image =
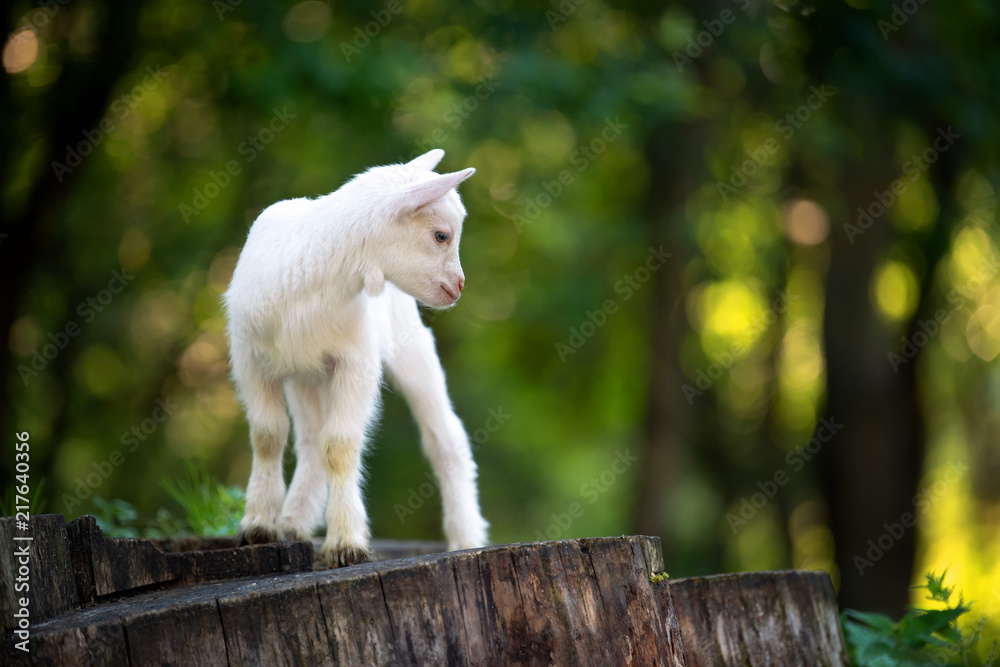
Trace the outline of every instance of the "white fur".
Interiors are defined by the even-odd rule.
[[[367,431],[376,417],[384,368],[407,399],[419,425],[424,449],[441,484],[445,532],[450,550],[485,546],[487,524],[479,512],[475,467],[466,432],[452,408],[431,332],[421,323],[416,301],[437,309],[454,305],[465,282],[458,251],[465,211],[455,187],[475,172],[474,168],[444,175],[432,171],[445,153],[438,148],[406,164],[375,167],[359,175],[328,196],[281,201],[265,209],[252,226],[225,297],[233,374],[249,422],[253,460],[240,536],[247,542],[309,537],[326,509],[327,533],[322,555],[332,566],[370,557],[368,521],[361,495],[362,457]],[[289,430],[285,399],[295,428],[296,468],[287,496],[282,473],[282,456]],[[434,238],[437,231],[449,234],[447,243]]]

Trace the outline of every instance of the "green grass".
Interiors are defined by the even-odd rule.
[[[161,485],[183,509],[190,529],[193,534],[207,536],[222,536],[235,535],[244,510],[245,499],[243,490],[238,487],[228,487],[212,478],[203,466],[187,462],[187,478],[176,482],[167,478],[161,479]]]
[[[915,588],[928,590],[927,599],[943,603],[944,609],[912,609],[897,622],[883,614],[846,609],[840,616],[852,663],[860,667],[908,667],[950,665],[965,667],[996,665],[997,642],[993,641],[993,649],[985,661],[980,660],[972,648],[978,643],[985,620],[981,619],[976,629],[963,633],[958,626],[959,618],[970,612],[971,608],[960,595],[957,603],[952,604],[953,587],[944,586],[946,571],[939,576],[933,573],[926,574],[926,584]]]
[[[195,535],[206,536],[222,536],[235,535],[244,510],[244,491],[237,487],[228,487],[212,478],[203,465],[187,462],[186,467],[186,477],[176,480],[165,478],[161,480],[161,486],[180,507],[182,516],[178,517],[169,508],[160,508],[154,518],[140,518],[136,510],[129,502],[119,499],[108,500],[96,495],[92,498],[96,520],[104,535],[111,537],[139,537],[157,539]]]
[[[30,516],[43,513],[46,505],[44,495],[45,478],[40,478],[32,490],[28,499],[29,511]],[[9,517],[15,516],[17,504],[14,484],[6,488],[0,501],[0,512],[2,512],[2,516]]]

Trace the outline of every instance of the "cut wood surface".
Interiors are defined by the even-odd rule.
[[[830,578],[825,572],[784,571],[733,574],[673,580],[670,586],[689,666],[732,665],[778,665],[838,666],[849,664],[839,622],[839,613]]]
[[[332,570],[313,570],[312,543],[296,542],[236,548],[228,537],[160,542],[108,539],[87,516],[64,527],[60,540],[55,516],[32,519],[40,557],[32,563],[33,596],[54,595],[32,618],[30,654],[14,650],[8,612],[12,610],[9,554],[2,555],[5,662],[14,664],[77,665],[398,665],[421,664],[709,665],[846,664],[833,592],[825,573],[782,572],[651,582],[650,575],[664,570],[658,538],[629,536],[508,545],[458,552],[414,556]],[[434,548],[433,544],[383,543],[385,553],[406,554]],[[0,532],[11,528],[7,519],[0,521]]]

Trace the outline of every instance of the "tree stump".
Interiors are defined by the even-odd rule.
[[[491,664],[780,665],[847,665],[830,578],[819,572],[776,572],[660,581],[663,564],[658,537],[630,536],[505,545],[459,552],[415,555],[441,546],[430,543],[375,542],[375,550],[394,559],[333,570],[313,570],[313,543],[299,542],[237,547],[231,538],[156,541],[104,538],[91,516],[64,525],[60,514],[32,517],[29,563],[30,594],[15,591],[18,563],[10,548],[1,553],[0,619],[4,629],[4,664],[71,665],[246,665]],[[17,650],[20,597],[29,595],[30,653]],[[0,536],[9,546],[15,533],[13,519],[0,519]]]
[[[826,572],[785,571],[749,573],[680,579],[671,582],[670,591],[680,626],[689,667],[708,665],[814,665],[825,667],[848,664],[833,588]]]

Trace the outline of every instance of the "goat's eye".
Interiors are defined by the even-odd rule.
[[[435,238],[437,242],[441,243],[445,243],[450,239],[450,234],[443,232],[439,231],[435,233]]]

